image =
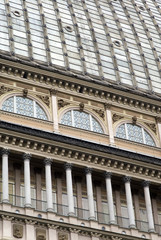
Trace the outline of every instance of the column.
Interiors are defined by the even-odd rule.
[[[151,199],[153,212],[154,220],[155,227],[155,231],[160,234],[161,234],[161,230],[159,225],[161,224],[159,224],[158,213],[158,209],[157,202],[161,201],[159,200],[161,199],[157,198],[157,194],[153,193],[152,195],[151,193]]]
[[[66,179],[67,191],[68,207],[69,210],[68,215],[73,216],[71,215],[75,215],[74,206],[73,190],[72,177],[72,164],[70,163],[66,163],[65,165],[66,175]]]
[[[20,206],[20,194],[21,196],[20,191],[21,177],[21,164],[16,163],[14,164],[15,176],[15,188],[16,200],[15,198],[16,202],[16,205],[19,206]]]
[[[129,221],[129,226],[130,228],[134,228],[136,227],[135,224],[135,219],[133,207],[132,195],[131,191],[131,187],[130,182],[131,182],[131,178],[127,176],[124,177],[125,188],[126,196],[127,206]]]
[[[116,202],[116,209],[117,223],[119,226],[122,226],[122,216],[121,218],[122,214],[121,209],[121,204],[120,189],[120,185],[114,185],[115,200]]]
[[[47,157],[44,161],[45,165],[45,172],[46,188],[46,193],[47,207],[47,211],[53,211],[53,206],[52,191],[52,185],[51,170],[52,159],[48,158]]]
[[[94,202],[93,193],[92,178],[92,169],[87,167],[85,170],[86,176],[87,192],[88,201],[89,211],[89,220],[95,220],[95,215]]]
[[[56,97],[57,93],[57,90],[53,89],[50,90],[51,95],[52,107],[52,118],[54,126],[53,125],[54,129],[54,132],[59,132],[58,116],[58,110],[57,99],[57,95]]]
[[[161,145],[161,117],[156,117],[156,120],[158,131],[160,143],[160,147]]]
[[[8,203],[9,201],[8,183],[8,160],[9,150],[7,149],[2,149],[2,187],[3,195],[2,202]]]
[[[78,212],[77,210],[78,214],[78,217],[82,219],[83,217],[82,202],[82,177],[80,176],[75,176],[76,189],[77,195],[77,204]]]
[[[31,207],[31,194],[30,179],[30,164],[31,154],[26,153],[23,155],[24,163],[24,177],[25,193],[25,207]]]
[[[39,209],[41,212],[42,208],[42,204],[41,199],[42,201],[41,194],[41,190],[42,186],[41,186],[42,184],[41,183],[42,175],[41,177],[42,169],[40,168],[34,168],[36,184],[36,201],[37,199],[36,203],[36,207],[38,211]]]
[[[109,138],[110,144],[112,145],[116,144],[114,142],[114,138],[113,127],[112,116],[110,108],[111,108],[111,104],[107,104],[107,103],[103,106],[105,106],[106,114],[108,128]]]
[[[133,198],[134,208],[136,220],[136,225],[138,230],[139,229],[140,231],[141,227],[141,224],[140,219],[141,221],[140,217],[140,213],[139,198],[139,190],[138,189],[134,189],[132,190],[133,194]]]
[[[99,181],[94,181],[94,185],[96,189],[96,198],[97,210],[97,214],[98,222],[102,222],[101,223],[106,221],[106,223],[108,223],[106,220],[106,217],[102,210],[102,199],[101,186],[101,182]]]
[[[112,173],[110,172],[105,172],[106,187],[107,197],[108,202],[109,216],[110,220],[109,218],[110,224],[115,224],[115,215],[114,208],[113,197],[112,190],[111,177]]]
[[[151,201],[149,187],[149,183],[150,185],[149,181],[145,181],[143,182],[144,192],[145,202],[146,206],[147,216],[148,220],[149,232],[153,232],[155,231],[154,224],[153,216],[152,211],[152,206]]]
[[[63,211],[62,206],[62,179],[63,173],[61,172],[57,172],[55,173],[56,183],[56,189],[57,205],[57,213],[61,215],[62,215]]]

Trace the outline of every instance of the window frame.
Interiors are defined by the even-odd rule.
[[[72,115],[73,113],[73,111],[80,111],[80,109],[78,108],[72,107],[74,108],[69,107],[71,108],[67,108],[62,111],[59,116],[59,124],[64,125],[62,126],[72,127],[76,129],[87,131],[98,134],[107,134],[107,130],[102,122],[101,118],[99,118],[96,114],[92,112],[87,109],[86,108],[84,112],[83,110],[84,113],[89,114],[90,118],[89,116],[90,126],[90,130],[87,130],[82,128],[78,128],[73,125],[75,123],[73,122],[74,116],[72,116],[72,125],[66,125],[61,123],[61,121],[64,115],[65,114],[70,111],[72,111]],[[92,121],[92,117],[96,120],[101,127],[103,132],[101,133],[93,131],[93,128],[91,128],[92,124],[91,126]]]
[[[143,144],[147,146],[154,147],[158,147],[158,143],[156,139],[156,137],[153,132],[141,123],[137,122],[137,124],[135,124],[137,126],[141,128],[143,140],[143,143],[142,143],[135,141],[130,140],[126,137],[128,136],[127,125],[125,124],[129,124],[133,125],[133,123],[130,121],[125,121],[118,123],[115,127],[114,137],[115,136],[117,138],[125,140],[130,141],[137,144]],[[117,130],[121,125],[125,125],[125,132],[126,138],[121,138],[116,136]],[[144,130],[148,133],[154,142],[155,146],[151,146],[153,145],[146,144],[145,139],[145,134]]]
[[[7,113],[14,114],[18,114],[17,115],[29,118],[33,118],[37,120],[46,121],[51,121],[51,117],[49,113],[49,110],[48,110],[46,105],[40,100],[36,98],[29,94],[27,95],[29,96],[25,97],[33,101],[34,105],[33,107],[34,109],[34,116],[33,117],[17,113],[16,113],[15,108],[16,110],[16,102],[14,99],[14,111],[12,112],[7,111],[3,110],[2,109],[3,103],[8,99],[12,97],[14,98],[19,97],[23,97],[23,95],[19,93],[12,93],[8,94],[2,98],[0,105],[0,109],[1,111],[5,111]],[[47,118],[46,120],[39,118],[38,119],[35,115],[36,115],[36,103],[40,106],[45,113]]]

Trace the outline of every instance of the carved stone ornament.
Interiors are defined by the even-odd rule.
[[[104,106],[105,110],[108,109],[110,109],[112,105],[113,104],[107,103],[105,103]]]
[[[3,85],[0,87],[0,95],[4,94],[10,91],[13,91],[13,89],[6,87]]]
[[[115,112],[115,115],[114,113],[112,119],[114,124],[116,122],[123,118],[124,117],[119,115],[118,116]]]
[[[70,103],[65,102],[63,99],[59,99],[61,100],[58,100],[58,109],[60,109],[70,104]]]
[[[58,233],[58,240],[68,240],[68,234],[62,233]]]
[[[132,118],[132,124],[135,125],[136,125],[137,119],[136,115],[135,117],[134,115]]]
[[[102,109],[98,110],[97,109],[93,109],[100,117],[104,119],[105,115],[104,111]]]
[[[49,96],[45,96],[37,95],[37,97],[39,97],[49,108],[50,106],[50,101]]]
[[[13,237],[18,238],[23,238],[23,225],[15,224],[13,224]]]
[[[161,117],[158,117],[157,115],[156,119],[156,123],[161,123]]]
[[[82,113],[84,109],[84,103],[81,103],[79,104],[80,110]]]
[[[156,135],[156,124],[154,123],[144,123],[153,131]]]
[[[41,229],[37,228],[36,231],[36,240],[46,240],[46,230],[45,229]]]
[[[28,94],[28,89],[26,88],[24,89],[23,90],[23,97],[26,98]]]

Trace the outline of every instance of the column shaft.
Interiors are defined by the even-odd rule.
[[[115,222],[115,217],[114,208],[113,197],[112,190],[111,177],[111,173],[106,172],[105,174],[106,178],[106,186],[107,198],[108,202],[109,216],[110,220],[109,218],[111,224],[114,224]]]
[[[52,112],[53,120],[54,128],[54,132],[59,132],[58,116],[58,112],[57,99],[57,95],[56,97],[57,91],[53,89],[52,91],[51,89],[51,93],[52,107]]]
[[[30,178],[30,161],[31,155],[27,154],[24,154],[24,177],[25,193],[25,207],[31,207],[31,193]]]
[[[145,200],[147,215],[149,228],[149,232],[154,232],[155,230],[154,231],[155,227],[154,229],[154,223],[152,211],[152,207],[149,188],[149,183],[150,182],[146,181],[144,183],[144,192]]]
[[[72,215],[74,215],[75,214],[74,207],[73,189],[72,178],[72,165],[67,163],[66,165],[65,163],[66,175],[66,179],[67,189],[67,193],[68,205],[69,213],[67,214]]]
[[[88,199],[89,213],[89,219],[91,220],[95,220],[95,214],[94,203],[93,192],[92,179],[91,170],[90,168],[86,168],[86,176],[87,192]]]
[[[47,207],[47,211],[53,211],[53,206],[52,191],[52,185],[51,170],[51,166],[52,160],[50,159],[45,159],[45,170],[46,186],[46,191]]]
[[[130,183],[130,179],[129,177],[125,177],[124,179],[125,183],[125,187],[126,197],[127,205],[129,220],[129,227],[131,228],[135,228],[135,219],[133,205],[132,196]]]
[[[114,145],[114,136],[113,129],[112,116],[110,108],[110,106],[106,105],[105,104],[106,114],[107,121],[108,127],[109,136],[110,144],[113,145]]]
[[[8,174],[8,155],[9,153],[7,149],[3,149],[2,152],[2,185],[3,193],[3,197],[2,201],[5,202],[9,202],[9,198],[8,185],[8,177],[9,179]]]

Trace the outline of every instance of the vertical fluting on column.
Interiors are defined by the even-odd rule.
[[[66,163],[65,165],[66,175],[66,179],[67,191],[68,207],[68,215],[70,216],[75,215],[74,206],[73,188],[72,179],[72,164],[70,163]]]
[[[53,206],[52,191],[52,185],[51,170],[52,159],[48,158],[47,157],[44,161],[45,165],[45,172],[46,188],[46,193],[47,207],[47,211],[53,211]]]
[[[109,140],[111,145],[114,145],[114,136],[113,129],[112,114],[110,109],[111,107],[111,105],[106,103],[104,106],[106,111],[106,116],[108,128]]]
[[[149,186],[150,182],[149,181],[145,181],[143,182],[144,192],[145,202],[146,206],[147,216],[148,220],[149,232],[154,232],[155,230],[154,225],[154,221],[152,211],[152,207],[150,193]]]
[[[61,172],[55,172],[56,184],[56,190],[57,206],[57,213],[61,215],[63,214],[62,203],[62,181],[63,173]]]
[[[132,195],[131,191],[131,187],[130,183],[131,181],[131,177],[126,176],[124,177],[125,189],[126,195],[127,207],[128,211],[129,223],[129,227],[132,228],[136,228],[135,222],[135,218],[133,206]]]
[[[36,201],[37,199],[36,203],[36,207],[38,211],[39,209],[41,212],[42,208],[42,204],[41,200],[42,200],[41,196],[42,182],[42,174],[41,176],[42,172],[42,169],[40,168],[34,168],[35,177],[36,183]]]
[[[94,202],[93,193],[92,178],[92,169],[87,167],[85,170],[86,176],[87,192],[88,201],[89,211],[89,219],[91,220],[95,220],[95,215]]]
[[[8,203],[9,201],[8,183],[8,177],[9,179],[8,170],[8,160],[9,150],[7,149],[2,149],[2,189],[3,193],[2,202]]]
[[[82,177],[80,176],[75,176],[76,189],[77,195],[77,206],[78,208],[77,213],[79,218],[82,219],[83,219],[82,203]]]
[[[16,199],[15,197],[16,206],[20,206],[20,194],[21,196],[20,192],[21,178],[21,164],[15,163],[14,163],[13,167],[14,165],[15,179],[15,191]]]
[[[52,112],[53,128],[54,132],[59,132],[58,116],[58,112],[57,97],[57,90],[53,89],[50,90],[51,96]]]
[[[26,153],[23,155],[24,163],[24,177],[25,193],[25,207],[31,207],[31,193],[30,178],[30,164],[31,154]]]
[[[115,215],[114,208],[113,197],[112,190],[111,177],[112,173],[110,172],[105,172],[106,189],[108,203],[109,215],[109,220],[110,224],[114,224],[116,223],[115,220]]]

